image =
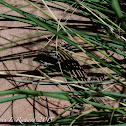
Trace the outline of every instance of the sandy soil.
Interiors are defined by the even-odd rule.
[[[29,25],[24,23],[11,20],[2,18],[0,18],[0,49],[4,47],[13,47],[0,52],[0,57],[17,53],[40,49],[41,48],[45,45],[48,40],[52,34],[48,33],[47,34],[49,35],[42,35],[38,36],[38,32],[39,33],[41,33],[42,29],[42,28],[37,27]],[[34,100],[29,98],[27,99],[22,99],[0,104],[0,122],[4,121],[6,122],[15,120],[13,121],[25,120],[34,121],[34,116],[36,116],[36,121],[41,121],[45,122],[46,119],[52,118],[52,119],[57,115],[61,113],[70,103],[66,101],[57,100],[52,98],[40,97],[35,98],[35,101],[36,99],[35,106],[36,110],[33,109]],[[14,61],[6,61],[0,62],[0,72],[11,73],[20,73],[28,71],[32,71],[36,68],[32,67],[33,66],[37,66],[38,64],[31,59],[23,59],[22,63],[19,62],[19,59],[18,59]],[[17,81],[21,80],[36,80],[35,78],[27,77],[29,78],[23,77],[6,77],[8,78],[1,77],[0,80],[0,91],[11,89],[18,85],[22,85],[24,84]],[[52,85],[44,85],[46,86],[29,84],[29,85],[25,86],[21,86],[20,89],[29,89],[48,92],[49,91],[58,91],[62,90],[58,86]],[[64,14],[62,18],[63,19],[68,19],[66,18],[70,16],[70,20],[84,20],[86,21],[88,19],[83,19],[79,17],[71,16],[68,12],[67,14],[62,11],[57,11],[56,9],[52,8],[51,8],[56,17],[60,19],[62,14]],[[34,8],[30,6],[27,7],[23,8],[22,9],[22,10],[45,17],[47,17],[39,11]],[[27,4],[27,3],[23,1],[13,0],[9,0],[9,3],[13,5],[14,6],[19,7]],[[6,7],[2,6],[1,6],[0,13],[3,13],[11,10]],[[12,11],[6,14],[21,16],[15,12],[13,11]],[[49,11],[43,6],[45,5],[39,5],[39,7],[42,7],[47,12]],[[13,42],[15,42],[22,39],[22,41],[21,41],[16,44]],[[69,115],[69,111],[63,115],[64,116]],[[60,80],[65,80],[62,78],[54,78]],[[86,107],[90,109],[91,105]],[[94,72],[93,68],[90,72]],[[36,36],[38,37],[30,37],[32,36]],[[60,38],[58,42],[61,42]],[[28,64],[33,65],[32,66],[27,65]],[[4,96],[0,96],[1,99]],[[48,106],[50,110],[47,109]],[[55,40],[52,41],[55,42]],[[36,42],[36,44],[33,43]]]

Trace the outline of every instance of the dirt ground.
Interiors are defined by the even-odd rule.
[[[0,122],[4,121],[5,122],[9,122],[16,121],[18,122],[23,121],[27,121],[31,122],[34,121],[34,117],[36,117],[36,121],[40,121],[44,122],[50,119],[53,119],[65,109],[70,103],[66,101],[56,100],[52,98],[40,97],[36,97],[38,98],[29,99],[31,98],[26,99],[22,99],[9,102],[0,104]],[[13,54],[18,53],[34,50],[38,50],[44,46],[49,40],[52,35],[53,34],[47,33],[49,32],[45,33],[48,35],[39,35],[43,29],[38,27],[36,27],[20,22],[8,19],[5,19],[0,17],[0,49],[4,47],[5,48],[10,48],[0,52],[0,57]],[[18,59],[14,61],[6,61],[0,62],[0,72],[9,73],[7,74],[14,73],[22,73],[27,71],[31,71],[35,70],[35,66],[39,65],[31,59],[23,59],[22,63],[19,62],[20,59]],[[12,89],[17,86],[22,85],[24,84],[18,81],[22,80],[36,80],[35,78],[27,77],[9,77],[5,78],[4,76],[1,76],[0,81],[0,91],[11,89]],[[48,92],[51,91],[60,91],[62,90],[60,86],[52,85],[38,85],[30,84],[26,86],[21,86],[20,89],[29,89]],[[59,19],[62,17],[62,19],[66,19],[69,17],[70,20],[83,20],[85,21],[89,19],[83,19],[78,16],[78,17],[73,16],[69,13],[64,13],[62,10],[60,11],[55,10],[57,9],[51,8],[56,17]],[[22,8],[22,9],[28,12],[42,16],[46,18],[46,16],[39,11],[34,8],[30,6]],[[17,7],[22,6],[27,4],[27,3],[23,1],[13,0],[9,0],[9,3]],[[3,13],[11,10],[6,7],[2,6],[0,6],[0,13]],[[6,14],[21,16],[17,13],[13,11],[12,11]],[[43,6],[45,5],[39,5],[40,9],[42,7],[47,12],[49,11]],[[17,44],[14,44],[18,40],[23,40]],[[64,116],[69,115],[69,111],[63,115]],[[65,80],[62,78],[56,78],[54,79],[61,80]],[[87,109],[91,110],[90,109],[91,106],[87,106]],[[63,41],[59,39],[59,42]],[[4,96],[0,96],[1,99]],[[34,109],[33,105],[34,105],[36,109]],[[31,37],[31,36],[35,36],[36,37]],[[14,46],[11,48],[9,47]],[[46,109],[49,108],[50,110]],[[8,2],[8,0],[5,1]],[[33,43],[36,42],[36,44]],[[75,24],[70,24],[73,25]],[[55,43],[55,38],[54,41]]]

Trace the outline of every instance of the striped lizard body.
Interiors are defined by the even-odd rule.
[[[78,62],[79,61],[74,60],[73,57],[62,49],[60,48],[59,47],[57,53],[58,51],[58,56],[61,63],[61,66],[63,70],[69,71],[70,76],[75,79],[79,81],[86,81],[87,79],[87,75],[83,68],[82,68]]]
[[[50,64],[51,64],[55,63],[54,66],[55,67],[56,65],[60,65],[58,66],[62,68],[60,70],[64,73],[62,74],[66,74],[66,73],[72,78],[77,80],[78,81],[86,81],[88,80],[87,75],[83,68],[80,66],[79,62],[72,57],[72,55],[71,55],[59,47],[58,47],[56,51],[55,50],[53,47],[53,51],[47,51],[50,52],[46,54],[51,56],[50,57],[50,58],[43,56],[45,57],[40,56],[40,58],[42,61],[44,57],[44,59],[47,58],[48,58],[48,61],[43,61],[43,63],[46,62],[50,62]],[[99,98],[98,97],[94,97],[93,100],[94,102],[99,103],[104,105],[103,101]],[[73,87],[76,90],[80,90],[79,88]],[[51,57],[52,58],[54,59],[51,60]],[[51,62],[52,61],[53,61],[53,63]],[[97,109],[99,109],[98,107]]]

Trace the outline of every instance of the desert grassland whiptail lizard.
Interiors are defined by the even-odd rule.
[[[42,64],[46,64],[48,67],[48,65],[50,66],[51,65],[55,67],[53,68],[55,68],[57,64],[60,68],[59,67],[60,73],[62,70],[62,73],[66,75],[67,74],[72,78],[78,81],[87,81],[88,79],[86,72],[85,72],[83,67],[80,65],[78,61],[73,58],[71,54],[70,54],[65,50],[63,48],[57,47],[57,51],[55,47],[48,47],[51,49],[44,49],[44,51],[42,49],[42,52],[40,52],[40,55],[36,58],[34,59],[36,60],[42,63]],[[103,105],[104,105],[104,102],[98,97],[93,97],[92,100],[93,101],[97,103],[99,103]],[[82,105],[77,105],[72,108],[76,108],[82,110],[84,109],[84,106]],[[76,87],[72,87],[72,88],[77,91],[82,89]],[[43,56],[43,52],[44,52],[45,55],[46,53],[46,57],[44,54]],[[99,108],[95,107],[97,108],[95,109],[101,109]],[[87,86],[90,87],[90,85]],[[83,85],[78,85],[81,86]]]

